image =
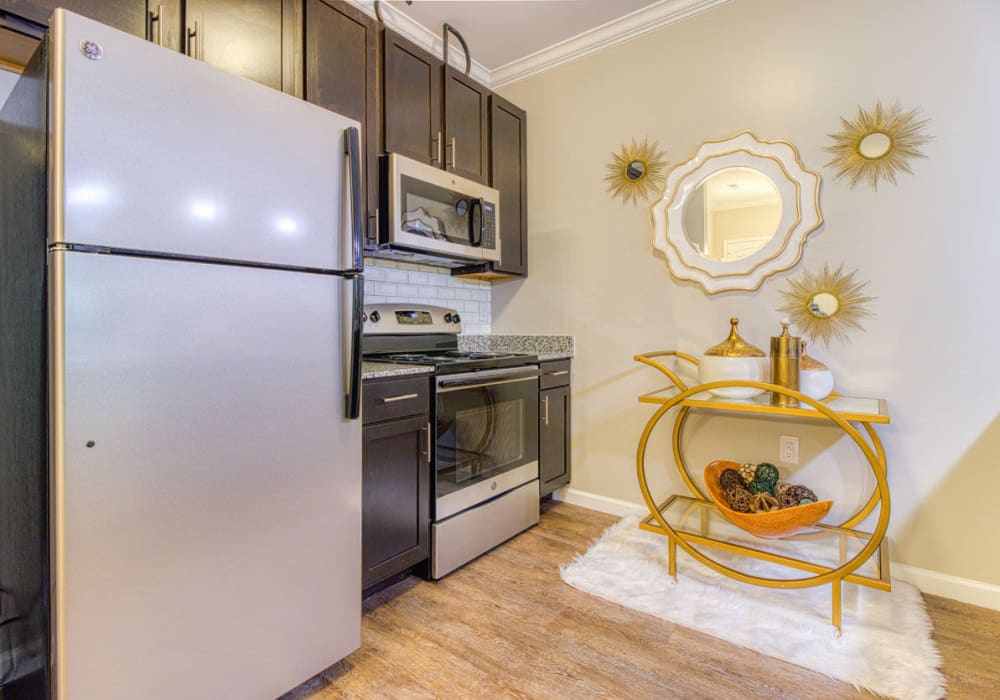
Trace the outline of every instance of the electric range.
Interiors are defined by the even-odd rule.
[[[434,444],[431,462],[433,488],[430,577],[438,579],[539,521],[538,442],[538,357],[530,354],[465,351],[457,349],[462,317],[455,309],[425,305],[381,304],[364,306],[364,360],[432,366],[435,398],[432,408]]]

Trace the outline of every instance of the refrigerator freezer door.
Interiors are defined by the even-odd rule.
[[[357,122],[79,16],[59,11],[54,26],[56,53],[53,66],[53,216],[50,241],[328,269],[352,268],[349,182],[345,174],[345,127],[360,127]]]
[[[53,524],[56,683],[59,698],[275,698],[360,646],[361,423],[344,419],[343,306],[352,281],[330,276],[93,254],[52,252]]]

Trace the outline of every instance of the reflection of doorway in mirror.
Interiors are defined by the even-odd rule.
[[[781,201],[779,193],[770,179],[758,171],[747,168],[728,168],[709,178],[705,184],[705,212],[706,234],[705,250],[708,257],[719,260],[734,260],[749,256],[765,245],[777,229],[781,216]]]

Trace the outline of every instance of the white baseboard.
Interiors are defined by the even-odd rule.
[[[908,565],[892,561],[891,566],[892,576],[915,586],[922,592],[955,600],[965,603],[1000,611],[1000,585],[987,583]],[[553,499],[574,505],[622,517],[633,515],[645,516],[649,513],[645,505],[607,497],[571,488],[562,488],[553,493]]]
[[[593,510],[623,517],[630,515],[637,515],[644,516],[650,514],[645,505],[607,497],[571,488],[561,488],[552,493],[553,499]]]
[[[891,562],[892,576],[915,586],[922,592],[947,598],[973,605],[1000,611],[1000,586],[895,562]]]

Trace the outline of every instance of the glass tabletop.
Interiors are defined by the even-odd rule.
[[[825,418],[818,410],[804,403],[797,407],[782,407],[770,405],[770,392],[764,392],[753,397],[744,399],[735,399],[716,396],[706,391],[694,394],[680,402],[680,406],[711,409],[723,411],[742,412],[823,419]],[[884,399],[833,395],[821,402],[847,420],[856,422],[879,423],[890,423],[887,404]],[[680,391],[677,387],[672,386],[645,394],[639,397],[640,402],[661,404],[672,400]]]
[[[766,539],[753,536],[726,520],[713,503],[676,494],[660,505],[660,512],[672,528],[701,550],[707,546],[721,551],[704,551],[708,556],[725,565],[743,572],[775,579],[796,579],[837,567],[856,556],[869,543],[870,533],[821,524],[803,534],[783,539]],[[852,573],[853,582],[887,588],[889,578],[887,545],[884,541],[869,559]],[[643,529],[666,534],[651,514],[641,522]],[[761,561],[747,560],[746,555],[751,556]]]

